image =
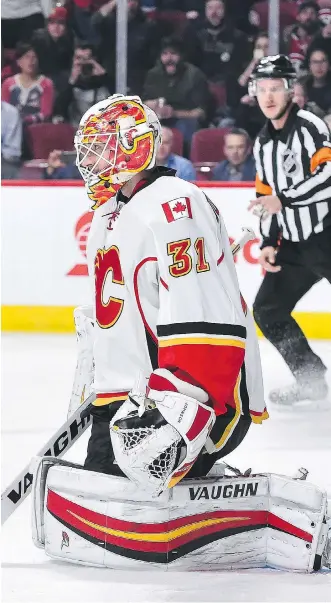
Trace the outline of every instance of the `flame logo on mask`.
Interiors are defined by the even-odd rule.
[[[96,184],[92,185],[87,188],[87,194],[89,198],[93,203],[92,210],[95,210],[111,198],[123,186],[120,184],[114,184],[109,182],[109,176],[105,178],[101,178]],[[107,187],[104,183],[108,183]]]

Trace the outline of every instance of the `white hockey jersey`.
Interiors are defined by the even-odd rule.
[[[148,181],[141,181],[128,201],[121,193],[99,207],[94,213],[87,250],[90,275],[95,279],[95,303],[96,321],[94,342],[96,406],[126,399],[140,374],[147,379],[155,368],[168,368],[180,378],[200,386],[206,391],[217,415],[224,414],[230,405],[240,414],[242,410],[238,382],[245,380],[246,403],[249,398],[250,415],[258,423],[268,416],[265,410],[259,353],[253,321],[246,309],[241,297],[227,232],[219,212],[199,188],[174,176],[171,170],[156,167]]]

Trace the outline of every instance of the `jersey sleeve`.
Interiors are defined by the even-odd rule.
[[[263,164],[263,155],[261,155],[261,143],[257,137],[254,147],[254,156],[257,170],[255,182],[256,196],[257,198],[268,195],[273,195],[272,187],[268,184]],[[260,220],[260,231],[262,239],[261,249],[268,246],[276,247],[281,233],[276,214]]]
[[[232,405],[234,392],[245,354],[246,328],[229,240],[223,222],[217,224],[215,216],[204,220],[202,212],[197,219],[188,217],[170,222],[165,221],[156,238],[159,275],[159,311],[157,329],[159,367],[172,371],[176,376],[201,388],[207,393],[217,415],[227,412],[226,405]],[[206,213],[213,213],[205,201],[201,201]],[[186,198],[187,212],[191,214],[190,200]],[[169,211],[168,203],[164,210]]]
[[[330,133],[327,125],[319,118],[314,115],[314,121],[304,121],[302,127],[305,145],[310,153],[310,172],[304,180],[283,191],[278,195],[284,207],[302,207],[323,201],[329,201],[331,194],[331,148]]]

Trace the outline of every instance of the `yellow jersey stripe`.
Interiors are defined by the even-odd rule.
[[[119,401],[124,401],[128,398],[127,394],[122,395],[107,397],[96,398],[96,399],[93,403],[94,406],[101,406],[105,405]]]
[[[234,390],[235,408],[235,415],[225,429],[219,441],[215,445],[216,449],[219,450],[224,446],[233,432],[235,428],[239,421],[241,414],[242,406],[240,398],[241,371],[240,370],[235,386]]]
[[[269,417],[269,415],[267,411],[262,412],[264,413],[258,415],[252,414],[250,414],[252,422],[256,424],[261,424],[263,421],[268,419]]]
[[[179,345],[204,345],[227,346],[236,347],[244,349],[245,347],[245,342],[237,339],[220,339],[213,337],[185,337],[183,338],[178,338],[162,340],[163,339],[159,340],[159,347],[169,347]]]

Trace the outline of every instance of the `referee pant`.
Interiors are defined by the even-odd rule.
[[[263,334],[277,349],[298,381],[322,377],[327,369],[322,361],[312,350],[303,332],[291,314],[296,304],[311,288],[315,284],[325,277],[331,284],[331,227],[321,233],[313,235],[306,241],[295,243],[282,239],[277,256],[277,265],[281,265],[281,271],[276,273],[267,272],[256,297],[253,307],[254,317]],[[331,325],[329,321],[324,327],[331,338]]]

